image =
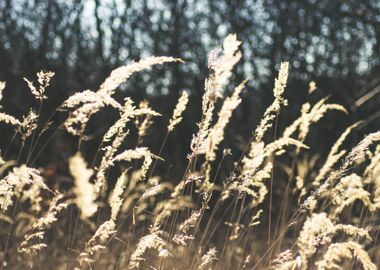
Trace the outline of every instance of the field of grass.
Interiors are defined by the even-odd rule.
[[[65,100],[47,121],[41,121],[40,114],[41,108],[48,100],[49,82],[54,79],[54,72],[42,71],[37,74],[37,81],[33,78],[24,79],[39,105],[21,119],[12,116],[0,107],[0,128],[13,126],[15,135],[8,137],[0,135],[0,140],[8,142],[8,149],[1,149],[0,164],[0,211],[1,267],[7,269],[290,269],[376,269],[380,262],[380,250],[378,241],[380,198],[380,131],[369,134],[351,149],[346,149],[347,141],[361,122],[355,123],[344,130],[326,156],[316,156],[306,142],[307,136],[319,136],[310,131],[312,126],[329,114],[348,114],[343,106],[329,102],[328,96],[314,103],[305,101],[297,119],[284,129],[278,127],[278,119],[282,109],[293,102],[285,97],[289,66],[287,62],[281,63],[273,88],[273,103],[268,107],[257,126],[252,128],[252,136],[240,153],[231,154],[231,150],[221,148],[224,135],[234,111],[239,107],[247,80],[235,86],[231,95],[225,91],[235,66],[241,58],[240,44],[235,35],[231,34],[225,38],[221,47],[210,52],[208,61],[209,75],[205,81],[201,117],[196,125],[197,131],[188,143],[187,167],[183,172],[168,179],[158,174],[158,165],[165,166],[165,144],[181,125],[191,94],[185,91],[181,95],[169,121],[161,145],[152,150],[144,145],[145,136],[159,136],[150,130],[153,122],[162,115],[147,102],[136,104],[129,97],[118,101],[114,96],[117,88],[135,73],[171,62],[171,66],[181,64],[182,60],[169,57],[149,57],[116,69],[104,81],[96,91],[88,90],[76,93]],[[44,148],[58,132],[65,132],[73,136],[73,155],[61,161],[67,172],[67,183],[63,184],[55,171],[48,167],[37,167],[35,160],[44,153]],[[82,148],[92,137],[85,132],[92,115],[104,113],[106,107],[118,113],[120,118],[103,134],[94,157],[87,157]],[[307,92],[312,97],[319,87],[311,81]],[[0,82],[0,102],[5,103],[1,93],[7,90],[6,82]],[[9,155],[9,147],[19,145],[19,155]],[[226,177],[219,171],[226,166],[233,168]],[[58,114],[65,116],[63,123],[54,122]],[[278,186],[279,177],[285,178],[286,186]]]

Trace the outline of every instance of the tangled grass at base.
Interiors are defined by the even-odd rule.
[[[0,124],[14,126],[14,138],[0,138],[11,143],[21,140],[18,157],[9,157],[5,149],[1,152],[0,165],[1,251],[2,267],[10,269],[43,269],[48,266],[57,269],[311,269],[375,269],[380,260],[380,250],[378,245],[380,197],[380,131],[367,135],[352,149],[343,149],[344,141],[360,123],[348,127],[337,140],[319,169],[315,157],[309,158],[301,153],[312,152],[305,142],[311,127],[329,113],[346,114],[346,109],[342,105],[329,103],[326,97],[313,104],[307,102],[303,104],[298,118],[273,138],[273,130],[281,110],[290,102],[284,98],[288,74],[288,63],[282,63],[273,88],[274,101],[267,109],[259,123],[238,160],[230,161],[230,149],[220,149],[224,134],[233,113],[240,104],[246,81],[237,85],[227,98],[224,90],[235,66],[241,57],[240,44],[235,35],[230,34],[225,39],[221,48],[211,51],[208,63],[209,75],[205,81],[201,118],[197,124],[197,130],[190,143],[187,169],[173,179],[164,179],[155,173],[157,162],[165,163],[163,152],[167,137],[175,132],[182,119],[191,95],[183,91],[167,127],[167,133],[158,153],[144,146],[144,140],[154,120],[162,115],[150,107],[148,101],[137,105],[128,97],[121,103],[113,97],[119,86],[135,73],[165,63],[183,61],[170,57],[150,57],[114,70],[97,91],[86,90],[72,95],[53,114],[68,114],[66,120],[58,126],[77,138],[77,152],[63,162],[67,167],[72,183],[71,188],[59,189],[56,183],[47,183],[43,176],[44,168],[34,168],[34,162],[43,149],[36,148],[47,130],[52,128],[51,122],[42,123],[34,107],[22,120],[10,115],[2,109],[0,113]],[[118,112],[120,117],[104,134],[92,163],[84,158],[81,148],[90,139],[86,134],[86,128],[91,116],[102,111],[107,106]],[[290,178],[279,209],[272,209],[273,189],[277,184],[273,179],[273,171],[277,161]],[[48,102],[46,92],[54,72],[37,72],[38,86],[28,79],[24,79],[38,103]],[[234,162],[233,169],[227,179],[219,179],[219,168],[226,162]],[[310,82],[309,96],[318,90],[315,82]],[[137,141],[135,147],[125,148],[124,141]],[[111,181],[109,174],[111,170],[119,172],[117,179]],[[0,94],[7,89],[3,81],[0,85]],[[135,130],[138,138],[131,138],[131,130]]]

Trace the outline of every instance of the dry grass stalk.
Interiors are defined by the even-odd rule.
[[[271,263],[273,270],[294,270],[299,268],[298,265],[297,261],[293,259],[293,254],[291,250],[289,249],[287,249],[279,254]]]
[[[119,133],[118,133],[115,139],[113,140],[111,145],[103,148],[102,150],[105,151],[104,155],[103,155],[98,169],[96,174],[95,185],[95,191],[100,195],[101,190],[106,187],[106,173],[109,168],[114,165],[113,159],[117,151],[125,139],[128,134],[128,132],[123,131]]]
[[[318,270],[337,269],[345,269],[345,267],[351,267],[355,259],[360,262],[364,270],[376,270],[377,268],[375,264],[371,262],[371,260],[367,253],[362,246],[355,242],[349,241],[351,242],[338,243],[334,243],[329,246],[321,261],[316,262],[317,268]]]
[[[70,172],[74,177],[74,186],[73,191],[76,196],[75,200],[76,204],[81,211],[81,218],[84,220],[94,215],[97,210],[97,206],[95,202],[97,196],[94,185],[90,181],[90,179],[93,174],[93,170],[87,168],[87,164],[79,152],[74,156],[69,159],[69,166]]]
[[[288,76],[289,62],[281,62],[280,68],[278,76],[275,80],[275,85],[273,91],[275,99],[271,105],[267,108],[261,121],[255,131],[255,140],[258,142],[262,141],[266,131],[273,125],[273,121],[280,110],[282,105],[287,105],[287,100],[283,96],[285,89],[287,81]]]
[[[230,34],[223,40],[223,49],[214,49],[210,54],[208,64],[209,69],[211,75],[206,79],[205,86],[205,94],[203,97],[203,104],[202,108],[204,113],[206,108],[209,101],[214,103],[217,99],[223,97],[221,92],[223,87],[227,82],[232,73],[232,69],[237,63],[240,59],[242,55],[239,49],[241,42],[237,40],[236,34]]]
[[[298,238],[297,243],[302,263],[301,269],[308,269],[308,267],[312,267],[312,264],[318,256],[317,251],[323,250],[332,246],[343,244],[341,243],[333,243],[334,237],[338,235],[343,236],[348,240],[352,239],[357,241],[361,241],[367,243],[372,239],[366,230],[350,225],[340,224],[334,225],[332,221],[328,218],[326,213],[321,213],[319,214],[314,214],[309,218],[305,222]],[[329,257],[327,249],[325,256]],[[359,242],[354,244],[360,246]]]
[[[240,85],[236,87],[231,97],[226,98],[218,115],[219,116],[218,120],[214,126],[210,129],[209,134],[205,142],[206,146],[206,154],[205,156],[207,161],[214,161],[216,157],[215,151],[218,149],[218,146],[223,139],[224,135],[224,130],[229,121],[231,117],[233,112],[241,102],[239,96],[245,86],[246,82],[247,81],[243,81]]]
[[[182,114],[185,110],[188,102],[188,95],[186,91],[183,91],[178,101],[173,113],[172,117],[169,122],[168,128],[168,132],[172,132],[174,130],[175,126],[179,124],[181,122],[182,118]]]
[[[179,196],[177,197],[173,197],[167,200],[161,201],[157,204],[154,210],[154,217],[155,215],[154,223],[157,224],[162,224],[165,220],[171,216],[171,214],[177,211],[182,211],[186,209],[190,209],[194,206],[192,202],[191,197],[187,196]]]
[[[357,200],[362,201],[364,205],[368,207],[370,211],[375,211],[376,207],[372,203],[370,199],[371,195],[364,187],[362,178],[356,174],[352,174],[341,178],[339,182],[333,189],[330,193],[331,199],[334,206],[331,212],[331,217],[335,218],[348,206],[353,204]]]
[[[109,204],[111,207],[111,219],[115,221],[116,221],[117,216],[124,201],[122,196],[124,191],[127,179],[127,173],[125,172],[121,174],[116,183],[112,193],[111,194],[109,200]]]
[[[289,126],[285,130],[283,134],[284,137],[291,137],[295,132],[295,131],[299,130],[298,138],[300,141],[304,141],[310,129],[310,125],[319,121],[327,112],[331,110],[335,110],[343,112],[347,114],[347,110],[342,106],[338,104],[326,104],[327,98],[323,98],[311,107],[310,103],[306,103],[302,105],[301,112],[301,116],[297,119]]]
[[[98,93],[104,94],[111,97],[114,93],[117,87],[128,80],[129,77],[134,73],[139,72],[143,70],[148,69],[155,65],[159,65],[170,62],[182,62],[182,60],[177,58],[163,56],[159,57],[151,56],[153,57],[148,57],[137,62],[132,62],[131,64],[114,69],[111,73],[101,85],[98,91]]]
[[[83,136],[84,131],[89,120],[91,116],[97,112],[102,108],[107,105],[109,105],[121,111],[121,105],[111,97],[104,94],[98,93],[93,92],[89,90],[85,91],[80,93],[77,93],[67,99],[62,105],[60,109],[65,110],[75,108],[74,112],[71,112],[68,118],[64,124],[67,131],[73,135],[79,136]]]
[[[201,262],[199,266],[198,267],[199,270],[207,269],[211,269],[213,262],[218,260],[217,256],[217,252],[216,248],[211,248],[200,258]]]
[[[352,167],[358,165],[356,164],[362,163],[365,159],[368,148],[371,144],[380,140],[380,132],[375,132],[368,135],[361,141],[359,143],[356,147],[354,147],[346,157],[344,162],[337,171],[333,171],[321,185],[314,191],[311,194],[300,206],[301,211],[305,211],[315,204],[319,197],[325,192],[333,185],[337,183],[340,179],[346,175],[348,170]]]
[[[281,137],[275,141],[266,145],[262,142],[255,142],[251,144],[251,148],[249,152],[242,160],[243,165],[239,176],[233,177],[229,183],[225,187],[222,193],[222,198],[224,199],[228,198],[233,191],[237,191],[239,195],[246,194],[253,198],[251,205],[255,206],[263,202],[268,191],[264,181],[270,178],[272,170],[272,163],[267,159],[273,154],[280,155],[284,153],[284,148],[290,145],[294,145],[300,148],[308,148],[303,144],[295,139]]]
[[[114,234],[116,226],[115,222],[112,219],[107,221],[100,225],[96,232],[86,244],[84,250],[80,253],[78,257],[78,261],[80,265],[87,265],[91,266],[95,261],[97,256],[101,251],[105,249],[105,243],[109,240],[110,236]]]
[[[127,124],[135,115],[135,105],[134,107],[133,102],[130,98],[126,98],[125,101],[120,117],[115,123],[113,126],[111,126],[103,137],[102,144],[113,140],[111,139],[118,135],[121,136],[126,132],[124,130]]]
[[[124,191],[125,185],[127,178],[127,173],[125,172],[120,175],[117,181],[113,190],[109,198],[109,204],[111,207],[111,219],[101,224],[89,241],[86,244],[84,250],[79,254],[78,259],[80,266],[86,264],[90,266],[95,262],[97,256],[106,248],[106,244],[110,237],[116,233],[116,223],[117,216],[123,203],[122,195]]]
[[[138,269],[141,267],[141,263],[146,260],[145,255],[148,249],[152,249],[158,251],[158,257],[164,258],[170,256],[170,252],[166,249],[166,243],[161,236],[164,232],[159,229],[158,223],[154,223],[156,224],[149,229],[149,234],[142,237],[139,241],[135,250],[131,255],[129,265],[128,264],[129,269]]]
[[[177,244],[180,245],[187,246],[187,241],[189,240],[193,240],[194,236],[189,233],[189,230],[195,226],[199,220],[201,216],[201,211],[199,210],[197,211],[193,211],[189,218],[187,218],[184,222],[180,224],[178,228],[178,232],[173,236],[172,241]]]
[[[25,253],[31,257],[35,255],[43,248],[47,247],[47,244],[41,242],[43,239],[47,229],[55,222],[58,220],[57,215],[64,209],[68,206],[65,202],[59,202],[64,198],[64,194],[58,194],[52,201],[48,210],[45,215],[32,225],[32,232],[24,236],[24,240],[17,249],[19,253]]]
[[[371,145],[376,142],[380,141],[380,131],[369,134],[350,152],[346,159],[346,163],[360,164],[365,158],[366,152],[366,151],[369,147]]]
[[[19,132],[21,135],[24,142],[33,132],[37,127],[38,115],[32,110],[30,110],[27,116],[24,116],[20,126],[18,127],[17,132]]]
[[[107,105],[119,110],[122,110],[122,106],[115,100],[111,97],[106,95],[94,92],[90,90],[86,90],[84,91],[75,93],[69,97],[66,101],[65,100],[59,109],[62,111],[73,109],[85,104],[100,104],[97,106],[103,106]]]
[[[145,136],[146,136],[149,129],[153,123],[152,118],[153,115],[151,114],[144,114],[146,115],[139,117],[141,118],[136,119],[136,125],[138,129],[138,140],[137,144],[141,144],[142,143]],[[145,100],[139,103],[139,110],[145,110],[150,109],[149,106],[149,102]],[[142,117],[142,121],[141,119]]]
[[[353,129],[359,125],[359,123],[356,123],[347,128],[341,135],[335,143],[331,149],[325,162],[318,174],[315,178],[312,185],[316,187],[319,186],[321,182],[330,171],[335,164],[346,154],[346,151],[344,150],[339,151],[339,149],[342,144],[346,138]]]
[[[38,89],[32,84],[34,83],[30,81],[25,78],[24,79],[26,82],[31,92],[35,98],[41,101],[48,98],[47,97],[45,94],[44,95],[46,89],[49,85],[51,79],[55,74],[54,72],[48,71],[41,71],[37,73],[38,81],[39,85]]]
[[[40,172],[36,169],[25,166],[27,165],[22,165],[19,167],[15,167],[12,172],[11,172],[5,177],[0,181],[0,206],[1,210],[5,212],[12,203],[12,197],[15,195],[20,195],[24,186],[27,185],[38,184],[42,189],[49,190],[40,174]]]
[[[215,107],[215,103],[218,98],[222,97],[222,88],[231,75],[232,70],[235,65],[241,58],[241,53],[238,49],[240,42],[236,39],[236,35],[228,35],[225,39],[223,45],[223,50],[220,56],[218,54],[220,50],[214,50],[209,57],[209,65],[210,75],[205,82],[205,91],[202,102],[202,119],[198,124],[199,131],[195,136],[194,134],[191,144],[191,148],[192,152],[189,156],[195,156],[206,153],[206,138],[208,137],[213,116],[213,112]]]
[[[102,84],[97,92],[86,91],[76,97],[74,97],[70,100],[66,101],[63,107],[72,107],[80,102],[81,97],[85,97],[85,101],[84,104],[75,110],[65,123],[65,126],[68,131],[74,135],[82,136],[87,123],[92,115],[97,112],[106,105],[110,105],[119,109],[121,106],[111,98],[118,86],[123,83],[134,73],[149,68],[154,65],[159,65],[168,62],[177,62],[182,60],[170,57],[150,57],[130,64],[130,65],[120,67],[112,71],[110,75]],[[87,94],[90,97],[86,97]]]
[[[10,124],[17,127],[20,126],[21,126],[21,122],[16,118],[8,114],[1,112],[0,113],[0,122],[3,122],[7,124]]]
[[[32,110],[30,110],[28,114],[24,116],[22,121],[21,121],[14,117],[8,114],[0,112],[0,122],[3,122],[7,124],[10,124],[16,127],[15,131],[21,134],[22,140],[25,141],[32,133],[37,127],[37,123],[38,115]]]
[[[105,152],[101,160],[101,162],[97,172],[95,184],[97,193],[99,193],[106,183],[105,178],[106,172],[110,167],[114,165],[114,161],[116,161],[115,155],[128,134],[128,131],[125,130],[126,126],[133,118],[144,115],[147,116],[159,116],[159,114],[148,107],[144,108],[140,108],[136,109],[131,99],[127,98],[123,107],[122,112],[120,118],[116,122],[106,133],[103,137],[102,145],[111,141],[112,141],[111,145],[104,147],[103,149]],[[146,152],[143,168],[145,174],[149,168],[153,156],[150,155]],[[140,159],[145,157],[140,154],[143,154],[143,148],[134,152],[135,159]],[[131,150],[127,150],[124,154],[131,153]],[[117,158],[121,158],[123,157],[120,153]],[[141,153],[139,154],[136,157],[136,152]],[[142,175],[142,179],[145,176],[145,175]],[[130,159],[126,161],[130,161]]]
[[[139,147],[132,150],[126,150],[116,156],[115,157],[112,161],[112,162],[119,161],[129,161],[141,159],[145,159],[144,160],[141,170],[141,179],[143,179],[146,175],[153,160],[153,158],[160,158],[153,154],[145,147]]]

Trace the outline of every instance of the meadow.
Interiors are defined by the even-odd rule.
[[[165,147],[170,138],[186,119],[184,114],[193,95],[184,90],[170,116],[163,116],[146,101],[137,104],[126,95],[122,101],[114,97],[118,87],[136,73],[163,65],[183,65],[183,60],[167,56],[151,56],[115,69],[96,90],[85,90],[76,93],[63,101],[48,120],[42,121],[40,117],[41,108],[49,99],[50,84],[55,74],[50,71],[39,71],[34,78],[23,78],[38,105],[22,118],[14,117],[2,109],[2,92],[8,91],[6,82],[0,82],[0,128],[12,127],[13,135],[9,137],[1,135],[0,139],[7,142],[8,149],[0,149],[0,231],[2,268],[7,269],[282,269],[376,269],[380,262],[379,234],[380,184],[380,131],[367,134],[353,146],[346,142],[362,122],[354,123],[343,130],[326,156],[318,156],[307,144],[307,137],[319,136],[311,128],[328,114],[335,114],[340,118],[349,112],[342,105],[331,103],[328,96],[315,102],[305,100],[297,118],[285,128],[278,126],[279,114],[293,103],[285,98],[290,63],[281,63],[273,88],[273,101],[262,116],[260,123],[246,123],[252,126],[251,137],[239,153],[231,154],[231,149],[222,147],[225,134],[234,113],[239,107],[248,78],[233,86],[232,94],[225,91],[235,68],[242,56],[236,35],[230,33],[219,47],[209,53],[208,66],[209,73],[204,84],[201,116],[195,125],[197,129],[188,143],[187,167],[184,171],[167,179],[166,175],[160,177],[158,166],[165,166]],[[35,164],[51,138],[62,131],[73,137],[73,154],[60,162],[67,170],[67,183],[63,185],[53,171]],[[101,137],[95,156],[89,157],[82,150],[93,138],[88,132],[88,125],[92,118],[110,110],[118,114],[118,118]],[[159,117],[167,117],[167,134],[156,134],[150,128]],[[150,149],[144,143],[147,136],[162,136],[162,144]],[[311,98],[318,90],[318,86],[312,80],[306,90]],[[18,146],[18,155],[9,155],[9,147]],[[233,168],[227,176],[219,172],[225,167]],[[277,186],[280,176],[286,180],[286,186]],[[64,121],[56,123],[58,114]]]

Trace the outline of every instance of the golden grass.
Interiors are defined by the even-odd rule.
[[[300,116],[273,139],[267,141],[267,134],[275,125],[280,112],[289,103],[284,97],[290,65],[282,62],[273,89],[274,101],[265,112],[257,128],[252,127],[252,137],[233,164],[229,178],[219,174],[220,166],[229,161],[230,149],[220,149],[228,123],[241,101],[246,81],[236,86],[231,96],[225,98],[224,88],[241,56],[240,44],[235,35],[228,35],[220,48],[211,52],[209,58],[210,75],[205,81],[201,118],[197,125],[198,130],[190,143],[187,168],[183,173],[165,181],[155,171],[158,160],[164,164],[163,150],[168,136],[181,124],[190,96],[186,91],[182,92],[168,125],[166,135],[158,153],[144,145],[144,138],[156,117],[161,116],[144,101],[137,107],[129,97],[121,103],[112,97],[120,84],[124,83],[133,73],[169,62],[183,62],[171,57],[150,57],[114,70],[97,91],[87,90],[74,94],[61,104],[55,113],[70,113],[63,124],[67,132],[78,137],[77,152],[63,162],[71,176],[72,188],[61,189],[59,183],[47,183],[43,178],[45,168],[33,168],[33,161],[43,152],[37,148],[44,132],[51,127],[50,122],[39,124],[39,114],[33,109],[21,120],[0,110],[0,123],[14,126],[15,136],[21,137],[20,154],[16,157],[9,157],[5,151],[0,157],[0,210],[2,267],[13,269],[31,268],[78,269],[333,269],[376,269],[376,263],[380,262],[378,245],[380,196],[380,131],[369,134],[353,150],[343,149],[343,143],[358,124],[348,127],[336,141],[327,157],[306,159],[303,154],[314,151],[305,144],[311,126],[332,110],[348,113],[342,105],[328,103],[326,97],[313,104],[306,102],[301,109]],[[104,134],[93,162],[88,164],[81,153],[81,147],[89,138],[86,134],[86,127],[92,115],[101,111],[106,106],[110,106],[121,116]],[[30,90],[40,105],[48,100],[46,91],[54,72],[38,72],[38,86],[25,79]],[[279,163],[288,177],[287,186],[277,188],[279,179],[273,177],[273,171],[279,169]],[[317,89],[315,82],[311,82],[308,91],[311,96]],[[136,145],[126,150],[124,140],[135,141]],[[110,170],[120,173],[116,182],[109,175]],[[0,81],[0,102],[5,88],[5,83]],[[272,206],[274,196],[282,202],[276,208]],[[30,149],[26,157],[22,154],[26,148]],[[137,134],[138,139],[129,134]]]

